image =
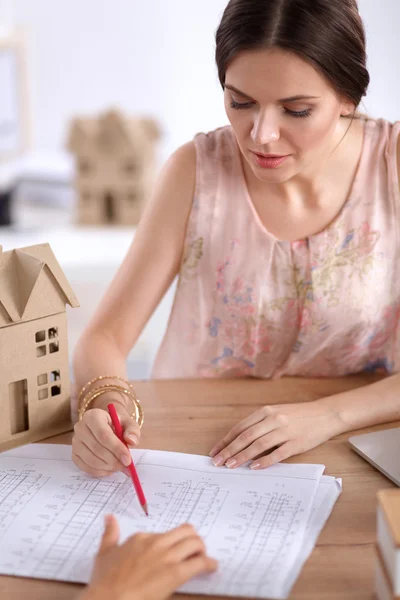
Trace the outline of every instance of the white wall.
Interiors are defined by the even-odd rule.
[[[226,122],[214,60],[214,33],[227,0],[0,0],[0,21],[12,21],[14,25],[27,26],[29,37],[29,62],[34,148],[46,150],[56,150],[62,147],[67,121],[73,114],[90,113],[116,104],[130,113],[148,113],[158,117],[165,131],[161,151],[162,160],[179,145],[190,139],[198,131],[211,129]],[[400,20],[400,0],[359,0],[359,6],[367,28],[369,63],[372,81],[366,107],[371,114],[394,120],[400,118],[400,37],[398,31]]]
[[[164,129],[163,149],[167,152],[188,140],[199,130],[215,127],[225,121],[220,90],[213,62],[214,35],[225,0],[96,0],[13,0],[7,11],[16,25],[26,26],[29,34],[29,52],[34,146],[43,149],[54,149],[62,144],[67,121],[73,114],[90,113],[116,104],[130,113],[148,113],[158,117]]]

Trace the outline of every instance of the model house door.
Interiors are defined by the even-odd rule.
[[[27,386],[27,379],[9,383],[9,405],[10,423],[11,435],[29,430],[28,398]]]
[[[113,223],[115,220],[115,204],[114,206],[115,199],[113,195],[109,192],[107,192],[104,197],[104,205],[105,221],[108,223]]]

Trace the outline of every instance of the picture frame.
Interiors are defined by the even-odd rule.
[[[26,60],[26,52],[24,39],[21,33],[9,33],[0,37],[0,163],[19,155],[29,146],[29,111]]]

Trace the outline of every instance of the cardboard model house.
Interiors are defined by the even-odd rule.
[[[48,243],[4,252],[0,249],[0,403],[1,410],[0,427],[0,451],[29,442],[33,442],[71,429],[69,360],[68,356],[66,304],[75,307],[80,306]]]
[[[139,221],[144,206],[152,190],[156,165],[156,142],[160,134],[155,120],[140,118],[126,118],[121,112],[110,111],[96,118],[78,118],[72,121],[66,146],[75,155],[76,171],[75,185],[78,201],[78,222],[82,224],[105,225],[136,225]]]

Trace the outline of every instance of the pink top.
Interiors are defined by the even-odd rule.
[[[185,248],[176,295],[167,330],[153,367],[153,376],[159,378],[222,377],[251,376],[273,379],[282,376],[337,376],[364,371],[399,372],[400,361],[399,324],[400,306],[399,231],[400,221],[399,208],[400,204],[396,158],[397,138],[400,132],[400,122],[393,125],[383,120],[366,120],[363,147],[357,172],[349,197],[333,222],[324,230],[305,239],[293,242],[279,241],[263,227],[252,203],[244,178],[238,147],[231,127],[224,127],[207,134],[198,134],[195,139],[197,157],[196,186],[185,243]]]

